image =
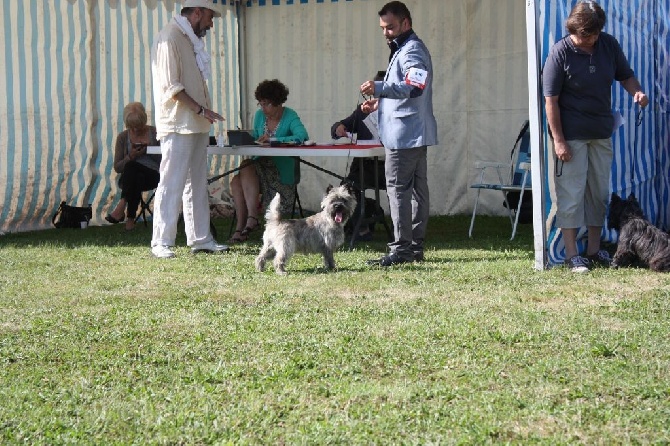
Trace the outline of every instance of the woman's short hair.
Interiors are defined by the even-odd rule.
[[[131,102],[124,107],[123,116],[124,123],[127,128],[133,128],[135,129],[144,127],[147,123],[147,119],[148,120],[145,108],[143,104],[139,102]]]
[[[289,90],[284,84],[277,79],[265,80],[259,83],[255,91],[255,98],[257,101],[261,101],[265,100],[270,102],[274,105],[277,106],[285,103],[288,98]]]
[[[587,37],[595,35],[601,32],[605,25],[606,21],[606,16],[604,11],[595,1],[587,0],[578,3],[574,6],[566,22],[566,27],[569,34],[583,37]]]

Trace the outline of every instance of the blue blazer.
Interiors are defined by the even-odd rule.
[[[392,149],[412,148],[437,144],[437,124],[433,114],[432,93],[433,69],[430,53],[425,45],[413,32],[393,55],[389,63],[384,80],[375,82],[375,97],[379,98],[378,115],[379,133],[382,144],[387,148]],[[408,71],[413,67],[424,70],[428,73],[424,89],[422,90],[405,82]]]

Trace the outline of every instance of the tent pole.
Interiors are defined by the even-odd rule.
[[[540,53],[538,31],[538,4],[540,0],[524,0],[526,5],[527,50],[528,58],[529,119],[530,124],[531,168],[533,196],[533,229],[534,235],[535,269],[542,270],[547,267],[548,261],[546,246],[546,228],[544,219],[545,199],[545,189],[544,185],[546,176],[543,171],[545,163],[544,150],[541,130],[542,114],[542,98],[540,82]]]
[[[250,103],[248,97],[248,60],[246,48],[247,21],[246,20],[246,8],[241,5],[241,2],[237,2],[238,20],[238,49],[239,65],[240,111],[239,117],[242,128],[247,129],[252,128],[249,122],[250,118]]]

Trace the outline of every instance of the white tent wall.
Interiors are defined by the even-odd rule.
[[[183,2],[150,0],[1,0],[0,17],[4,36],[0,51],[5,68],[0,75],[0,90],[6,98],[0,108],[0,232],[13,232],[51,227],[51,216],[62,199],[77,205],[93,203],[95,224],[101,222],[101,217],[119,198],[116,174],[112,170],[113,151],[116,135],[124,128],[122,112],[126,102],[137,101],[145,103],[151,124],[153,117],[150,65],[150,48],[155,35],[180,9]],[[224,6],[224,18],[217,20],[206,41],[213,57],[212,72],[216,73],[209,81],[215,108],[234,125],[239,122],[232,111],[239,109],[239,85],[226,79],[238,79],[236,6]],[[220,171],[235,160],[214,160],[211,171]]]
[[[526,70],[525,3],[517,0],[405,0],[412,14],[414,29],[431,51],[434,68],[434,104],[440,144],[429,149],[429,179],[431,195],[431,214],[454,214],[471,212],[474,197],[468,186],[474,179],[473,162],[482,159],[508,162],[511,148],[523,120],[527,119],[528,97]],[[255,86],[264,79],[278,78],[288,86],[290,94],[286,105],[297,110],[314,141],[330,141],[330,125],[350,114],[361,100],[358,90],[359,85],[387,66],[389,51],[379,27],[378,10],[385,4],[384,0],[324,1],[254,1],[243,2],[242,34],[245,50],[242,56],[247,88],[242,94],[246,110],[244,119],[248,126],[256,109],[253,93]],[[312,209],[317,206],[327,185],[337,180],[313,169],[302,166],[301,201]],[[502,199],[496,194],[482,194],[482,213],[503,215]],[[326,169],[345,174],[352,160],[318,159],[317,163]]]

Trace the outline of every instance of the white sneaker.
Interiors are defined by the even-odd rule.
[[[167,246],[163,245],[157,245],[159,246],[154,246],[150,249],[154,257],[162,259],[172,258],[175,257],[175,253]]]
[[[571,272],[576,273],[585,273],[589,271],[588,264],[588,260],[578,255],[576,255],[567,260],[566,258],[565,263],[566,267],[570,268]]]
[[[225,252],[229,249],[227,245],[219,244],[216,241],[212,240],[206,243],[198,244],[191,246],[191,252],[194,254],[205,252],[203,253],[220,253]]]

